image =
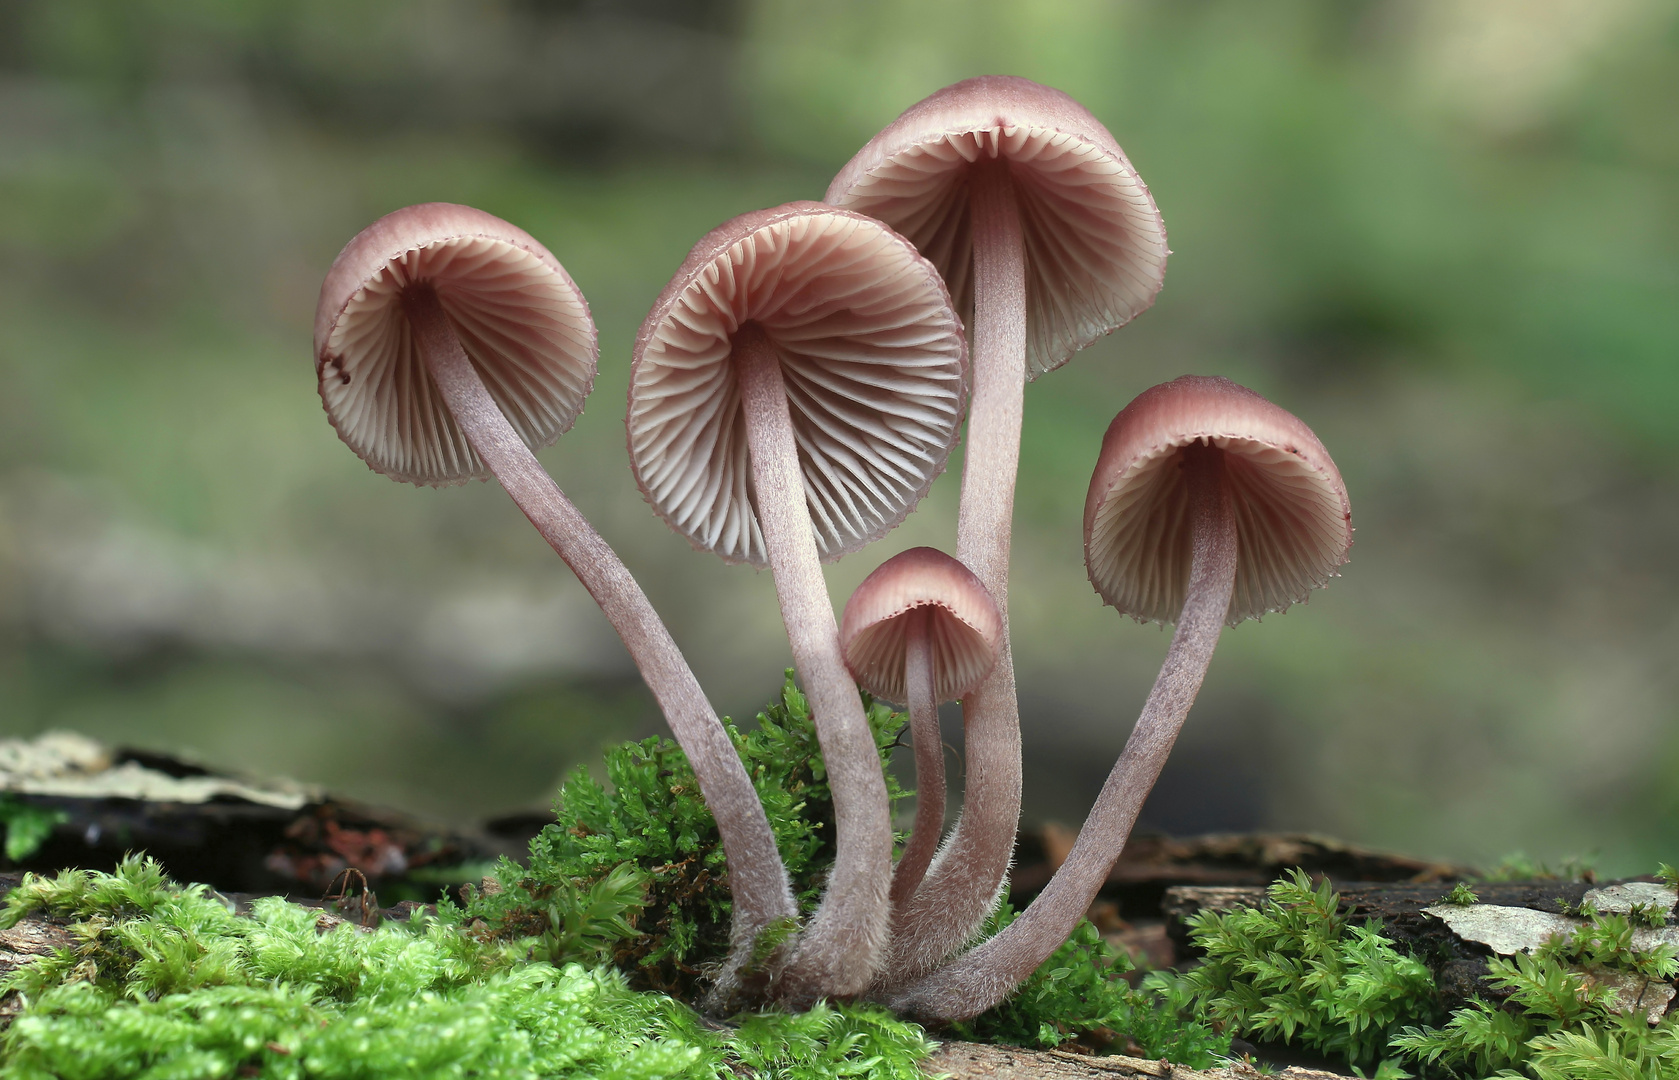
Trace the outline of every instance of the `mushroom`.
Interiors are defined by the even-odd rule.
[[[527,233],[480,210],[451,204],[424,204],[395,211],[363,230],[340,252],[323,285],[317,311],[314,341],[319,391],[328,416],[341,438],[375,471],[418,485],[441,486],[492,473],[592,595],[624,642],[693,767],[724,844],[734,908],[733,936],[738,958],[748,956],[754,937],[770,924],[796,919],[797,910],[766,814],[731,742],[667,630],[628,570],[544,471],[530,448],[550,445],[573,424],[592,385],[597,356],[596,333],[583,296],[555,258]]]
[[[1304,600],[1344,565],[1351,542],[1350,510],[1342,479],[1323,445],[1300,420],[1252,391],[1221,378],[1186,376],[1146,391],[1120,412],[1106,433],[1085,506],[1084,524],[1087,570],[1104,601],[1142,621],[1177,621],[1169,650],[1143,711],[1071,851],[1042,893],[1004,930],[943,968],[901,989],[890,998],[893,1008],[925,1019],[969,1019],[1003,1000],[1060,945],[1086,911],[1117,859],[1200,688],[1222,628]]]
[[[940,702],[960,699],[983,679],[997,662],[1003,620],[994,599],[966,566],[937,548],[916,547],[892,557],[870,574],[854,591],[846,606],[839,633],[846,662],[855,680],[873,695],[908,706],[916,766],[916,813],[912,831],[893,875],[890,897],[894,910],[901,910],[920,883],[941,839],[946,797],[944,763],[937,711]]]
[[[825,201],[879,218],[905,234],[943,273],[960,312],[971,312],[973,394],[965,448],[956,555],[977,574],[1006,614],[1012,509],[1026,381],[1065,363],[1073,354],[1150,306],[1163,280],[1167,251],[1164,227],[1151,195],[1108,130],[1068,95],[1022,78],[990,75],[959,82],[914,105],[861,149],[833,180]],[[970,783],[960,821],[893,938],[891,971],[908,976],[927,970],[971,939],[995,903],[1011,858],[1020,809],[1021,753],[1013,670],[1005,623],[1002,659],[964,705]]]
[[[836,808],[836,857],[825,896],[802,935],[775,994],[796,1006],[866,989],[880,961],[888,929],[887,901],[893,840],[882,770],[856,687],[846,671],[831,602],[819,563],[863,547],[899,523],[941,472],[961,421],[966,357],[961,326],[937,272],[909,243],[873,218],[805,201],[741,216],[712,231],[697,244],[649,313],[635,343],[627,422],[633,473],[654,511],[695,546],[733,561],[771,567],[795,665],[810,702]]]

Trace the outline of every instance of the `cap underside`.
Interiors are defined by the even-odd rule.
[[[595,369],[594,330],[585,305],[572,283],[528,250],[495,238],[469,235],[451,238],[411,250],[390,261],[351,298],[334,323],[320,358],[321,394],[331,420],[345,442],[375,470],[415,484],[444,485],[487,475],[487,470],[460,432],[419,352],[401,303],[402,289],[416,283],[431,283],[464,349],[496,403],[525,442],[534,449],[551,444],[574,423],[591,388]]]
[[[909,609],[908,613],[922,607],[933,609],[928,632],[934,667],[934,693],[937,701],[956,700],[976,686],[996,663],[996,649],[987,643],[980,631],[964,622],[946,606],[930,601]],[[845,647],[845,660],[857,682],[876,696],[895,703],[907,704],[905,660],[909,619],[901,616],[876,623],[856,633]]]
[[[693,543],[729,559],[764,565],[768,559],[755,511],[743,411],[730,357],[732,336],[745,322],[757,322],[780,356],[806,494],[820,556],[830,561],[877,538],[903,519],[942,469],[959,425],[963,385],[963,344],[959,325],[935,276],[908,245],[872,220],[830,211],[786,217],[746,235],[697,271],[644,343],[632,379],[628,425],[633,469],[655,510]]]
[[[1324,585],[1344,561],[1349,540],[1344,498],[1334,478],[1299,455],[1261,441],[1216,435],[1208,441],[1226,452],[1224,465],[1237,523],[1238,565],[1227,621],[1229,625],[1304,601],[1312,589]],[[1178,466],[1183,443],[1162,447],[1128,466],[1096,509],[1087,543],[1087,561],[1093,582],[1106,602],[1142,621],[1174,622],[1183,608],[1192,556],[1188,487]]]
[[[1024,239],[1028,301],[1027,371],[1031,378],[1060,366],[1079,350],[1132,319],[1151,304],[1163,281],[1167,251],[1164,229],[1147,189],[1127,164],[1077,134],[1025,125],[946,133],[895,153],[873,168],[847,192],[829,198],[837,204],[881,219],[907,237],[943,274],[958,312],[971,322],[973,290],[966,165],[984,158],[1006,157],[1011,163]]]

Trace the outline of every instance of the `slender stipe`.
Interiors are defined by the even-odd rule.
[[[796,668],[810,702],[836,811],[836,855],[822,903],[801,936],[782,978],[781,998],[797,1007],[807,1007],[819,997],[860,993],[872,978],[888,929],[887,893],[891,872],[892,836],[886,791],[879,756],[859,696],[845,665],[837,625],[821,568],[800,473],[797,448],[779,356],[761,328],[748,322],[735,333],[733,359],[744,412],[758,516]]]
[[[620,635],[696,773],[707,805],[716,818],[729,866],[729,884],[734,902],[732,937],[737,963],[744,958],[758,932],[773,922],[797,918],[797,909],[765,812],[730,740],[670,634],[627,568],[552,480],[497,406],[463,348],[433,288],[422,284],[404,290],[402,301],[423,360],[466,439],[545,540],[570,567]]]
[[[906,614],[905,679],[916,772],[915,779],[916,812],[910,836],[893,874],[890,897],[894,911],[899,911],[919,886],[942,838],[947,796],[943,746],[939,723],[931,633],[933,612],[928,608]]]

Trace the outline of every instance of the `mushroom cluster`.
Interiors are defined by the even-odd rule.
[[[1117,414],[1098,455],[1084,517],[1087,572],[1101,599],[1138,620],[1176,624],[1165,665],[1073,849],[1041,895],[1003,932],[974,944],[1005,883],[1021,806],[1021,735],[1007,620],[1008,560],[1025,385],[1148,308],[1163,283],[1167,237],[1150,193],[1108,131],[1067,95],[1017,77],[979,77],[951,86],[912,107],[855,155],[819,202],[797,202],[740,216],[702,237],[653,306],[634,343],[626,424],[632,474],[654,512],[698,549],[771,570],[797,673],[810,701],[835,807],[837,853],[818,907],[802,918],[762,805],[720,721],[663,622],[624,565],[533,456],[572,426],[594,381],[597,336],[581,291],[544,246],[518,228],[469,207],[432,203],[396,211],[363,230],[340,254],[321,289],[313,350],[321,400],[338,435],[377,472],[423,486],[494,476],[596,600],[622,639],[692,765],[722,837],[733,904],[731,950],[706,1003],[716,1012],[767,1004],[803,1009],[823,998],[872,998],[922,1020],[965,1020],[1002,1001],[1060,944],[1086,910],[1119,854],[1194,700],[1222,628],[1302,600],[1344,564],[1352,535],[1347,498],[1336,466],[1304,423],[1254,393],[1220,378],[1187,376],[1145,392]],[[884,562],[856,590],[837,619],[820,566],[872,543],[907,517],[943,469],[967,419],[955,554],[918,547]],[[857,688],[908,707],[919,793],[912,830],[896,862],[886,786]],[[938,704],[960,700],[966,734],[963,811],[949,833]]]

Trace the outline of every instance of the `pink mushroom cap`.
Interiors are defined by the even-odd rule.
[[[1238,537],[1238,561],[1227,625],[1286,608],[1335,576],[1351,545],[1350,507],[1342,477],[1322,444],[1304,422],[1256,393],[1221,377],[1185,376],[1145,391],[1123,409],[1108,428],[1087,496],[1084,518],[1086,562],[1091,582],[1105,602],[1141,621],[1174,622],[1183,607],[1192,555],[1188,487],[1177,464],[1183,447],[1198,441],[1224,450],[1224,472],[1232,497]]]
[[[481,210],[453,204],[433,203],[407,207],[380,218],[352,239],[335,260],[321,289],[314,332],[315,362],[323,406],[340,437],[374,470],[403,481],[436,487],[489,476],[488,469],[466,441],[418,351],[402,303],[403,290],[426,283],[433,287],[465,352],[497,405],[532,450],[550,445],[574,423],[593,385],[598,352],[596,331],[583,296],[559,262],[529,234]]]
[[[1080,350],[1150,307],[1162,284],[1168,252],[1164,225],[1150,193],[1109,131],[1077,102],[1063,92],[1014,76],[981,76],[946,87],[913,106],[869,141],[833,179],[825,201],[877,217],[902,233],[939,268],[961,313],[970,313],[973,303],[972,244],[966,186],[968,167],[984,158],[1007,158],[1011,167],[1023,231],[1027,293],[1027,370],[1029,379],[1062,365]]]
[[[993,597],[973,573],[959,561],[934,548],[920,547],[907,550],[884,562],[859,585],[846,605],[840,632],[846,663],[856,681],[871,693],[889,701],[906,703],[907,614],[924,610],[932,616],[928,629],[933,663],[935,696],[938,701],[958,700],[979,684],[996,664],[1001,649],[1002,615]]]
[[[702,237],[654,305],[636,338],[626,425],[632,468],[643,494],[658,514],[695,546],[731,561],[767,565],[767,554],[754,503],[744,413],[731,359],[733,335],[748,321],[759,325],[779,354],[817,549],[830,562],[877,539],[903,520],[939,476],[956,438],[965,403],[966,344],[939,273],[908,242],[873,218],[814,202],[799,202],[738,217]]]

